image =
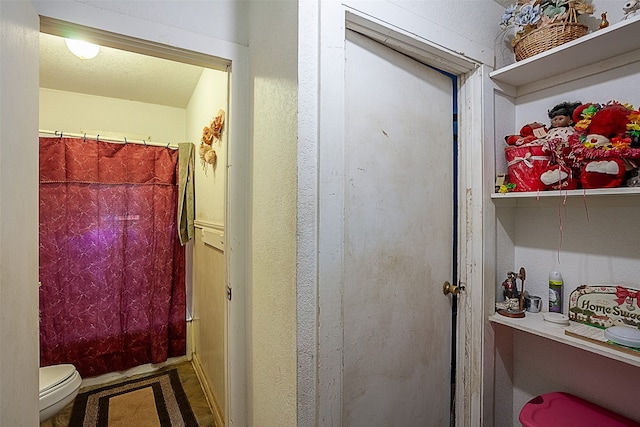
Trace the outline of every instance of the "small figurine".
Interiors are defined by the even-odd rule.
[[[607,12],[603,12],[601,15],[601,21],[598,28],[603,29],[609,26],[609,23],[607,19]]]
[[[524,296],[524,282],[526,277],[526,273],[524,267],[521,267],[519,273],[511,272],[507,272],[507,279],[502,284],[503,288],[504,301],[495,303],[497,313],[506,317],[519,318],[525,317]],[[522,280],[522,285],[520,291],[518,291],[517,284],[517,279]]]
[[[622,20],[630,19],[638,14],[640,14],[640,0],[630,0],[625,3],[622,8],[624,13]]]
[[[503,291],[503,295],[505,300],[510,299],[517,299],[518,297],[517,283],[516,282],[517,277],[516,273],[512,272],[508,272],[506,280],[502,283]]]

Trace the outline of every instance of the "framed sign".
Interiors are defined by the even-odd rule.
[[[569,306],[569,316],[570,320],[603,329],[613,326],[629,326],[637,328],[640,324],[640,302],[638,298],[640,294],[639,290],[622,286],[600,285],[582,285],[570,293]]]
[[[569,307],[569,318],[574,322],[564,330],[566,335],[603,345],[629,354],[640,355],[640,349],[637,345],[621,342],[619,338],[607,334],[615,330],[619,331],[634,332],[633,336],[637,336],[640,328],[640,317],[639,290],[622,286],[598,285],[581,285],[570,294]]]

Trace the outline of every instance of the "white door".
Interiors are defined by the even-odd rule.
[[[346,43],[345,88],[346,93],[344,270],[343,314],[344,318],[343,426],[449,426],[451,344],[451,302],[442,292],[443,282],[452,280],[454,143],[453,138],[453,83],[450,77],[349,30]]]

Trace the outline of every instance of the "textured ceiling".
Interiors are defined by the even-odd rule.
[[[202,67],[182,63],[100,46],[100,52],[94,59],[84,60],[73,55],[66,47],[64,38],[48,34],[40,33],[40,86],[45,88],[136,101],[180,108],[186,107],[202,73]]]

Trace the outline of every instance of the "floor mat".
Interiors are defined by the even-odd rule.
[[[173,369],[158,374],[109,386],[99,388],[78,394],[73,405],[69,427],[127,427],[131,426],[158,427],[197,427],[198,424],[180,382],[177,370]]]

